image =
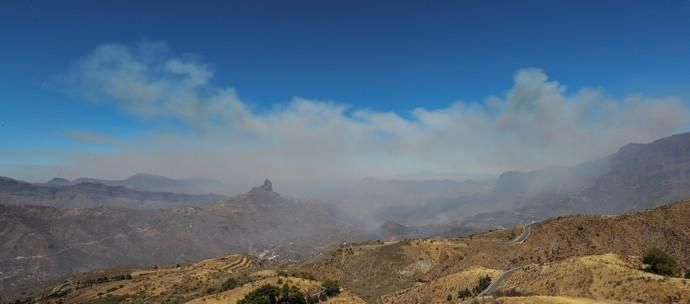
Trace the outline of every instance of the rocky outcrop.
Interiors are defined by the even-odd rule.
[[[272,182],[268,179],[265,179],[264,184],[253,188],[252,191],[267,191],[272,192],[273,190],[272,186]]]

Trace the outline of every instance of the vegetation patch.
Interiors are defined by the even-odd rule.
[[[650,272],[655,273],[660,275],[673,276],[677,275],[679,272],[679,267],[677,262],[667,254],[659,249],[653,248],[647,252],[643,259],[643,263],[649,265],[644,269]]]
[[[305,295],[301,292],[299,288],[295,286],[289,286],[288,284],[284,284],[282,288],[275,286],[266,284],[254,290],[243,297],[237,304],[275,304],[279,303],[284,304],[305,304],[307,303]]]

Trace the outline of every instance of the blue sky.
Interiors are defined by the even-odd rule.
[[[206,175],[206,171],[169,172],[157,167],[130,167],[117,173],[82,170],[78,159],[86,154],[134,153],[130,146],[116,145],[111,142],[150,142],[150,137],[180,136],[180,140],[224,141],[223,132],[235,133],[233,128],[223,127],[223,131],[199,131],[174,113],[142,118],[140,112],[124,109],[121,95],[104,97],[113,101],[92,102],[60,81],[75,65],[104,44],[116,44],[135,49],[143,43],[165,43],[167,58],[181,58],[207,67],[213,74],[201,91],[232,88],[254,118],[278,117],[276,107],[288,108],[293,97],[350,106],[343,115],[352,118],[354,112],[364,110],[375,113],[390,113],[417,128],[421,118],[413,113],[416,108],[444,111],[458,104],[485,106],[487,96],[502,96],[516,86],[515,73],[526,68],[537,68],[568,90],[562,94],[572,97],[581,88],[601,89],[605,98],[621,101],[632,95],[676,98],[684,107],[690,95],[690,1],[668,1],[660,5],[652,1],[573,1],[569,3],[550,1],[407,1],[280,1],[243,3],[226,1],[181,2],[163,1],[4,1],[0,6],[0,105],[0,149],[6,155],[0,162],[0,172],[34,179],[50,174],[119,176],[146,170],[165,171],[156,173]],[[377,155],[392,162],[378,171],[350,172],[344,175],[396,174],[445,169],[423,153],[412,149],[393,153],[365,148],[361,154],[344,156],[358,164],[381,163],[365,155]],[[619,136],[621,142],[640,140],[687,128],[684,119],[662,129],[653,118],[625,134],[646,134]],[[447,171],[498,171],[520,166],[466,166],[478,157],[462,158]],[[377,127],[376,134],[392,132],[384,137],[410,138],[403,131]],[[234,137],[222,148],[230,151],[247,143]],[[600,124],[610,127],[617,123],[612,116]],[[563,163],[560,155],[544,165]],[[294,150],[285,147],[297,142],[280,143],[278,149]],[[602,146],[599,155],[614,149]],[[35,166],[55,166],[49,171]],[[266,143],[278,141],[260,136]],[[143,150],[151,151],[161,148],[151,146]],[[493,142],[484,148],[497,148]],[[464,134],[452,139],[462,141]],[[213,172],[219,178],[232,179]]]

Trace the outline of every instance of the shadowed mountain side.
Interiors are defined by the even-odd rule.
[[[596,183],[568,200],[565,205],[566,210],[570,212],[603,214],[608,213],[617,213],[632,210],[639,210],[652,207],[690,197],[690,133],[684,133],[660,139],[649,144],[628,144],[610,157],[610,169],[597,179]]]
[[[500,175],[492,191],[450,199],[438,200],[415,206],[384,209],[379,214],[389,214],[386,219],[395,221],[407,226],[435,226],[430,231],[441,231],[441,235],[452,236],[527,223],[555,216],[571,214],[612,214],[651,208],[675,201],[690,198],[690,133],[682,133],[645,144],[629,144],[608,157],[570,167],[549,168],[527,172],[508,172]]]

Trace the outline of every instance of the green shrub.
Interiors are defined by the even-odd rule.
[[[264,285],[254,290],[246,295],[237,303],[240,304],[278,304],[276,303],[285,304],[306,304],[307,302],[303,293],[295,286],[289,286],[288,284],[284,284],[282,288],[270,285]]]
[[[474,294],[478,294],[480,293],[487,288],[488,288],[491,283],[491,278],[487,275],[485,276],[480,278],[477,284],[473,290]]]
[[[643,258],[643,263],[648,264],[647,270],[653,273],[670,276],[674,276],[679,272],[679,268],[677,262],[672,258],[664,252],[656,248],[652,248],[654,249],[649,250]]]
[[[323,282],[322,287],[324,291],[324,292],[328,297],[332,297],[338,295],[340,292],[340,287],[337,281],[333,280],[327,280]]]
[[[467,288],[466,288],[463,290],[459,291],[458,296],[459,298],[464,300],[465,299],[473,296],[472,292]]]
[[[244,296],[237,304],[272,304],[276,303],[281,291],[278,287],[270,285],[264,285]]]
[[[240,285],[240,281],[233,277],[231,278],[230,278],[224,282],[221,288],[222,291],[225,291],[236,288],[237,287]]]

